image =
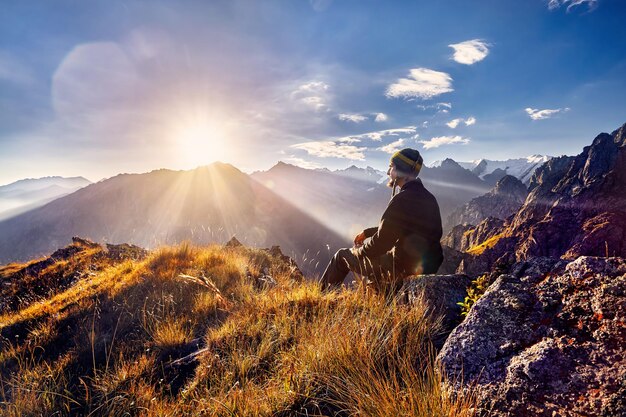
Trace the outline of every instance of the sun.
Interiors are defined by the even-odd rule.
[[[204,118],[193,120],[186,120],[178,124],[174,130],[173,138],[175,147],[180,163],[189,168],[205,165],[217,161],[226,162],[230,156],[228,145],[228,139],[225,137],[224,130],[218,122]]]

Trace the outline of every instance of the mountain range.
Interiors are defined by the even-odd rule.
[[[74,177],[66,178],[58,176],[33,179],[23,179],[0,187],[0,220],[2,220],[41,206],[57,198],[70,194],[75,191],[90,184],[90,181],[82,177]]]
[[[328,261],[331,251],[348,243],[338,235],[247,175],[228,164],[217,163],[189,171],[159,170],[144,174],[123,174],[88,186],[36,209],[0,222],[0,263],[22,260],[44,255],[64,246],[76,235],[107,243],[130,243],[148,248],[189,240],[199,244],[228,241],[233,235],[244,243],[254,246],[280,245],[286,253],[292,254],[307,272],[314,272]]]
[[[516,158],[504,160],[498,160],[480,159],[468,162],[458,162],[460,166],[471,171],[490,184],[494,184],[505,175],[510,175],[516,177],[525,184],[528,185],[535,170],[544,163],[551,159],[551,156],[537,155],[532,155],[525,158]]]
[[[219,163],[189,171],[159,170],[143,174],[122,174],[93,184],[34,209],[0,221],[0,262],[22,261],[47,254],[67,244],[74,235],[82,236],[103,243],[130,243],[147,248],[189,240],[199,244],[222,243],[234,236],[247,245],[256,246],[280,245],[285,252],[302,264],[305,272],[320,273],[333,252],[340,247],[350,245],[353,236],[366,227],[376,226],[392,194],[386,183],[386,174],[371,167],[363,168],[352,166],[343,170],[307,169],[280,162],[269,170],[246,174],[229,165]],[[491,190],[490,184],[452,159],[447,159],[434,167],[423,166],[420,176],[425,185],[437,198],[444,219],[461,206]],[[6,190],[20,189],[15,184]],[[17,184],[31,184],[26,180]]]
[[[578,156],[564,156],[550,159],[535,171],[530,181],[528,195],[519,209],[505,220],[495,221],[490,218],[462,232],[466,239],[478,244],[468,249],[459,270],[471,274],[478,274],[498,265],[509,265],[515,262],[537,257],[551,257],[571,260],[581,256],[626,256],[626,161],[626,124],[611,133],[601,133]]]

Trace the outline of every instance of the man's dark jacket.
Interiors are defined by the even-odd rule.
[[[381,219],[379,226],[365,230],[365,236],[372,238],[356,251],[359,258],[364,256],[370,259],[376,259],[395,248],[394,255],[394,263],[397,271],[401,271],[406,274],[413,274],[417,273],[430,274],[436,273],[443,260],[443,256],[440,241],[442,234],[442,225],[439,207],[435,198],[423,185],[419,178],[408,182],[402,186],[400,192],[391,199]]]

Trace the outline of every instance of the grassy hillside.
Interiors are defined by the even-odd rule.
[[[363,289],[323,295],[315,284],[303,279],[285,259],[271,252],[240,247],[193,247],[187,244],[163,248],[142,257],[113,256],[97,246],[76,242],[62,256],[25,265],[11,265],[0,268],[1,287],[0,330],[2,341],[0,356],[0,414],[8,416],[61,415],[107,416],[266,415],[471,416],[471,400],[454,396],[441,381],[429,340],[436,329],[422,308],[395,304]]]

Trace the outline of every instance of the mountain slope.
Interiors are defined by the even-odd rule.
[[[243,242],[256,246],[280,245],[286,253],[301,257],[308,251],[316,256],[308,255],[311,269],[319,261],[318,270],[328,260],[331,250],[347,243],[331,231],[294,207],[229,164],[215,164],[190,171],[178,171],[160,170],[145,174],[123,174],[87,187],[34,210],[0,223],[0,262],[25,260],[51,252],[69,242],[72,236],[83,236],[98,242],[127,242],[149,248],[166,243],[175,243],[188,240],[198,243],[224,242],[235,235]]]
[[[467,272],[478,273],[497,263],[507,263],[539,256],[560,257],[571,259],[581,256],[626,256],[626,195],[624,191],[626,184],[626,124],[611,134],[601,133],[578,156],[553,158],[535,171],[530,183],[529,194],[523,206],[504,226],[498,234],[498,240],[485,250],[465,263],[464,267]]]
[[[456,225],[465,224],[476,225],[488,217],[493,217],[504,220],[518,211],[526,199],[528,192],[525,186],[514,176],[507,175],[499,180],[494,188],[486,194],[475,198],[449,215],[446,221],[446,228],[450,229]]]

